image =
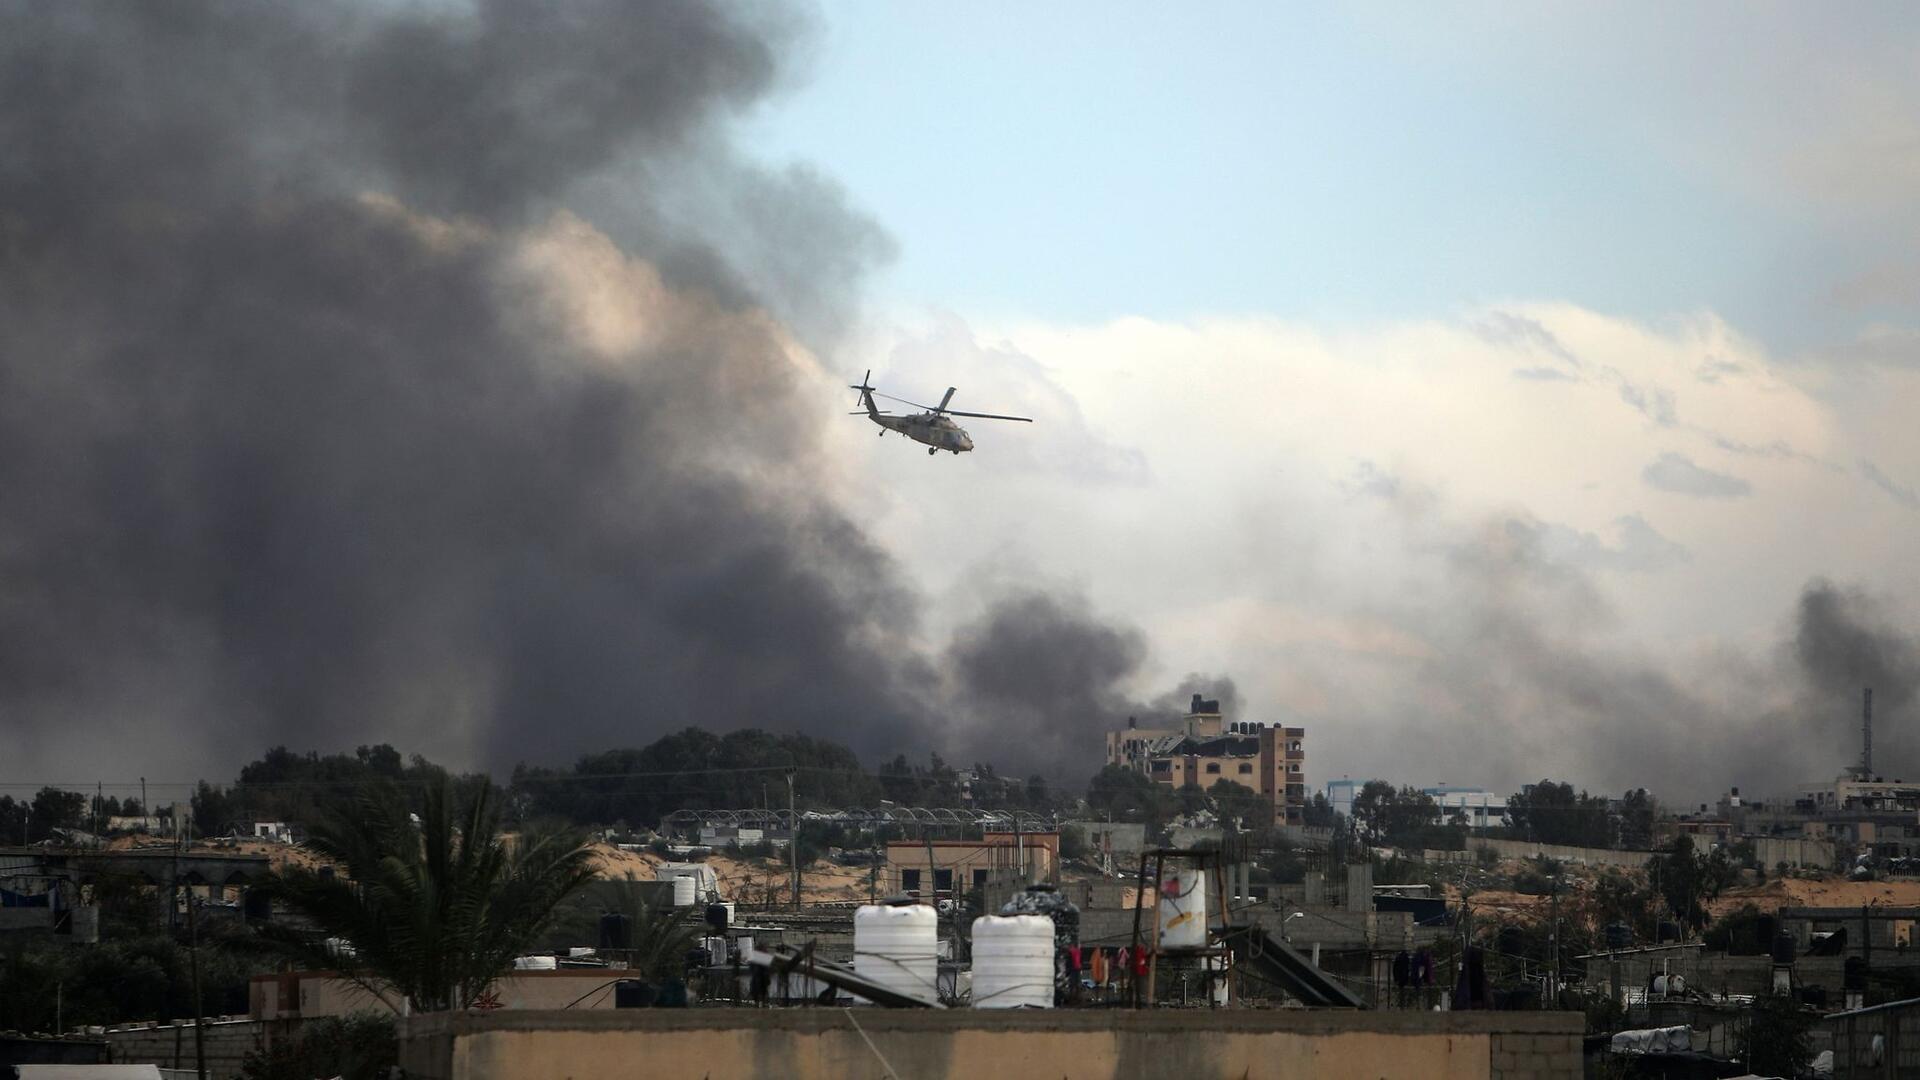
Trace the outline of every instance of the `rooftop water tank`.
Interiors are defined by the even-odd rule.
[[[937,1000],[937,918],[933,907],[915,904],[898,906],[864,905],[855,911],[853,968],[862,976],[897,992],[931,1002]]]
[[[1204,948],[1207,943],[1207,927],[1205,877],[1203,870],[1197,866],[1170,867],[1163,879],[1158,902],[1159,948]]]
[[[552,971],[557,969],[556,957],[550,956],[533,955],[518,957],[514,960],[513,966],[514,970],[529,971]]]
[[[975,920],[972,932],[972,1002],[975,1008],[1052,1007],[1054,999],[1054,922],[1041,915],[1017,915],[1013,916],[984,916]]]
[[[691,876],[677,875],[671,878],[672,884],[673,906],[677,908],[691,907],[695,904],[696,896],[696,880]]]

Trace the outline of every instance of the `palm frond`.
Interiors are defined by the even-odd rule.
[[[313,967],[329,967],[365,986],[383,985],[404,996],[415,1012],[469,1007],[549,925],[559,904],[593,878],[590,855],[578,833],[545,831],[524,835],[511,851],[499,834],[499,815],[487,785],[462,795],[447,781],[427,791],[416,824],[397,788],[366,791],[346,814],[330,817],[310,830],[308,847],[337,868],[335,878],[295,867],[275,877],[276,894],[319,929],[319,937],[275,931],[269,937],[290,958]],[[326,949],[322,939],[340,939],[352,947],[351,957]]]

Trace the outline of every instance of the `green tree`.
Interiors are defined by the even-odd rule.
[[[1136,819],[1140,816],[1150,814],[1156,807],[1159,793],[1156,785],[1140,772],[1122,765],[1111,764],[1104,767],[1090,781],[1087,797],[1089,808],[1096,815],[1109,815],[1117,820]]]
[[[1721,866],[1727,865],[1717,852],[1712,858],[1702,856],[1696,851],[1691,836],[1680,834],[1667,847],[1653,856],[1648,863],[1649,875],[1669,911],[1685,925],[1696,930],[1706,925],[1707,915],[1703,901],[1717,895],[1726,875],[1715,868],[1712,860],[1719,857]]]
[[[1270,802],[1252,789],[1235,781],[1222,778],[1214,782],[1206,791],[1207,799],[1211,807],[1220,817],[1242,819],[1257,827],[1270,823],[1272,812]]]
[[[449,780],[428,789],[415,825],[399,792],[385,786],[363,792],[352,814],[326,817],[312,828],[306,845],[330,864],[335,873],[291,867],[273,882],[277,895],[318,929],[318,938],[281,931],[274,936],[285,951],[317,968],[331,968],[369,988],[391,987],[417,1012],[468,1008],[550,922],[559,903],[593,878],[588,849],[574,832],[540,829],[523,831],[509,848],[500,835],[498,808],[489,785],[459,789]]]
[[[1060,854],[1063,859],[1078,859],[1087,856],[1088,845],[1084,832],[1076,826],[1066,825],[1061,828],[1059,841],[1060,847]]]
[[[1612,847],[1615,841],[1614,822],[1605,797],[1575,791],[1570,784],[1543,779],[1538,783],[1528,785],[1508,799],[1509,827],[1516,837],[1543,843],[1593,847]]]
[[[850,747],[810,736],[743,729],[721,735],[691,727],[661,737],[643,747],[613,749],[581,757],[572,768],[516,767],[510,785],[517,814],[523,819],[555,817],[581,825],[627,824],[652,827],[676,810],[695,808],[786,807],[786,770],[795,773],[794,800],[802,807],[871,806],[884,796],[897,802],[923,804],[934,795],[933,769],[916,770],[903,758],[881,767],[879,780],[866,774]],[[948,782],[941,805],[956,805],[953,771],[934,759]],[[889,781],[895,765],[903,771],[904,791]]]
[[[30,806],[29,834],[32,842],[48,839],[54,829],[81,829],[87,827],[89,797],[79,792],[43,787],[35,795]]]
[[[674,908],[670,904],[648,903],[645,885],[629,874],[622,880],[595,880],[567,902],[565,914],[554,930],[554,938],[574,942],[596,939],[602,914],[624,914],[628,928],[628,948],[622,952],[632,972],[638,977],[656,981],[684,974],[687,953],[696,947],[704,931],[703,911],[697,907]]]
[[[24,844],[28,842],[28,816],[31,805],[25,800],[15,800],[11,795],[0,795],[0,845]]]
[[[1755,998],[1746,1023],[1737,1036],[1736,1051],[1749,1071],[1764,1075],[1799,1076],[1804,1072],[1814,1057],[1810,1034],[1816,1018],[1787,995],[1765,994]]]
[[[1645,788],[1630,790],[1622,797],[1617,818],[1617,829],[1621,847],[1632,850],[1646,850],[1651,848],[1653,840],[1653,830],[1658,806]]]
[[[395,1019],[367,1011],[340,1017],[324,1017],[305,1022],[294,1039],[276,1039],[271,1046],[249,1053],[241,1065],[241,1080],[311,1080],[316,1077],[333,1077],[342,1080],[383,1080],[398,1063],[398,1045]]]
[[[1464,827],[1459,825],[1441,825],[1441,809],[1433,797],[1410,786],[1395,789],[1389,782],[1374,780],[1366,783],[1355,797],[1352,816],[1362,839],[1369,843],[1398,847],[1460,849],[1464,842]]]
[[[1304,808],[1303,821],[1307,827],[1332,827],[1335,823],[1336,812],[1324,792],[1317,792]]]

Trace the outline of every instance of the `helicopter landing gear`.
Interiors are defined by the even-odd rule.
[[[930,447],[927,452],[930,456],[936,453],[938,449],[937,447]]]

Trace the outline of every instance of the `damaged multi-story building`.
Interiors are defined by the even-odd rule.
[[[1127,729],[1107,733],[1105,763],[1134,769],[1154,782],[1177,788],[1188,787],[1211,788],[1217,781],[1230,780],[1263,796],[1272,824],[1302,825],[1307,799],[1305,773],[1305,729],[1245,720],[1228,720],[1221,712],[1219,702],[1194,694],[1188,711],[1173,728],[1142,728],[1130,717]]]

